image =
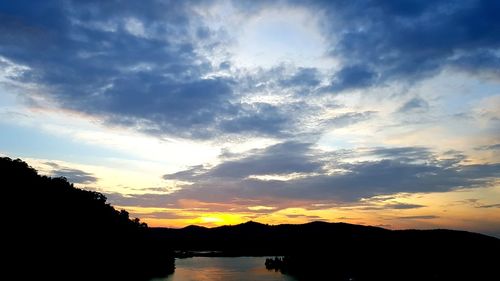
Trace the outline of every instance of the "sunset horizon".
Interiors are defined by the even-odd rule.
[[[65,178],[79,188],[104,194],[108,203],[153,227],[181,228],[191,225],[210,227],[239,224],[251,221],[272,225],[309,223],[314,221],[337,222],[393,229],[449,229],[475,232],[500,238],[500,25],[497,13],[500,4],[490,0],[446,1],[226,1],[154,1],[143,3],[132,1],[6,1],[0,4],[0,156],[24,160],[41,175]],[[26,224],[37,218],[26,217]]]

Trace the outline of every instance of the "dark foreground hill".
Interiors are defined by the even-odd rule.
[[[2,274],[12,280],[148,280],[154,276],[163,276],[174,271],[174,259],[165,243],[158,243],[148,235],[148,226],[136,219],[130,220],[127,211],[118,211],[106,203],[106,197],[99,193],[75,188],[63,178],[52,178],[38,175],[36,171],[20,160],[12,160],[8,158],[0,158],[0,178],[2,190],[2,211],[3,219]]]
[[[393,231],[381,228],[340,223],[315,222],[299,225],[280,225],[272,226],[251,222],[238,225],[209,228],[192,226],[181,229],[153,228],[151,230],[158,239],[168,241],[179,251],[222,251],[203,255],[225,255],[229,256],[248,255],[269,255],[286,256],[282,259],[270,260],[267,264],[268,268],[278,270],[295,276],[300,280],[500,280],[499,256],[500,250],[500,240],[492,237],[470,232],[446,230],[415,230]]]

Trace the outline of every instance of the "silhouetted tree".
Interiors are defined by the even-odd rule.
[[[9,246],[2,250],[7,259],[7,268],[13,278],[23,280],[35,279],[46,280],[148,280],[152,277],[166,275],[174,271],[174,258],[164,240],[160,246],[150,234],[147,225],[136,218],[131,220],[125,210],[118,211],[106,202],[106,197],[101,193],[76,188],[64,178],[53,178],[39,175],[35,170],[19,159],[0,158],[0,177],[2,189],[2,206],[5,230],[4,243]]]

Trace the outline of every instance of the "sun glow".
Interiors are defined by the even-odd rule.
[[[245,220],[242,215],[238,214],[218,213],[214,213],[212,214],[207,214],[200,217],[196,219],[194,219],[194,224],[206,226],[215,226],[228,225],[232,225],[244,222]]]

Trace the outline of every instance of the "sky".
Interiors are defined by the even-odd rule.
[[[192,224],[213,226],[253,221],[271,224],[300,223],[319,220],[381,226],[392,229],[419,228],[446,228],[474,231],[500,237],[500,16],[499,0],[447,0],[253,1],[116,1],[28,1],[0,1],[0,155],[23,159],[42,174],[65,177],[78,187],[105,193],[110,203],[153,226],[180,227]]]

